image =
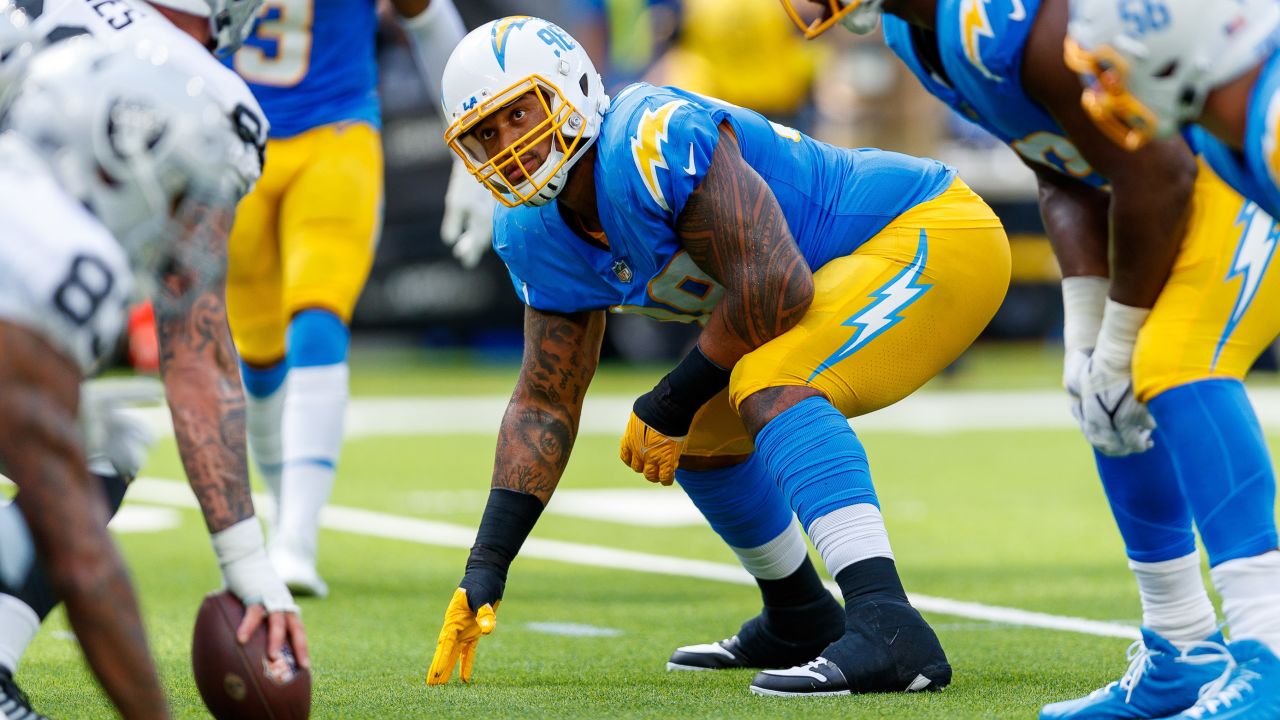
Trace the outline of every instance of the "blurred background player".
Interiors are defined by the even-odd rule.
[[[293,611],[292,599],[265,558],[262,537],[250,496],[243,424],[244,397],[224,313],[222,265],[192,289],[199,300],[160,305],[159,344],[163,357],[161,372],[181,459],[204,516],[227,586],[251,607],[257,597],[265,599],[276,648],[287,630],[303,646],[302,625]],[[121,49],[162,44],[169,54],[168,63],[205,80],[242,142],[235,160],[243,176],[254,180],[260,173],[261,151],[266,139],[266,120],[242,80],[220,65],[210,52],[229,52],[238,46],[258,5],[256,0],[215,0],[182,10],[157,3],[153,6],[120,2],[98,8],[73,0],[19,3],[22,9],[6,14],[24,27],[22,47],[8,54],[3,70],[6,77],[16,72],[22,58],[40,44],[53,43],[88,34]],[[86,388],[81,401],[82,420],[89,443],[91,469],[100,480],[110,514],[115,512],[147,451],[147,434],[113,406],[138,398],[138,385],[97,385]],[[59,598],[47,573],[47,563],[36,562],[8,579],[0,600],[0,708],[21,695],[11,680],[20,658]],[[263,605],[252,608],[241,634],[245,637],[262,619]],[[18,516],[16,505],[0,509],[5,522]]]
[[[248,431],[253,458],[275,502],[269,545],[272,562],[295,593],[323,597],[329,592],[316,567],[319,515],[332,490],[343,437],[343,423],[348,397],[348,324],[372,263],[382,220],[383,169],[375,46],[377,11],[373,0],[317,3],[313,0],[273,0],[266,3],[249,39],[228,64],[247,81],[265,110],[271,128],[264,177],[239,207],[230,245],[228,311],[249,400]],[[393,0],[435,98],[445,60],[465,31],[451,0]],[[464,174],[455,173],[447,198],[445,234],[466,246],[488,246],[493,201]]]
[[[1272,462],[1242,381],[1251,364],[1280,331],[1280,316],[1266,309],[1280,300],[1280,274],[1269,267],[1275,229],[1271,218],[1233,192],[1175,136],[1130,153],[1112,143],[1081,108],[1079,82],[1063,60],[1068,0],[893,0],[824,4],[813,25],[800,14],[805,4],[784,0],[796,22],[813,35],[839,21],[858,33],[873,30],[883,10],[886,41],[932,93],[1008,143],[1035,169],[1040,188],[1041,214],[1063,271],[1066,355],[1064,378],[1085,435],[1096,448],[1098,469],[1141,593],[1144,631],[1122,679],[1080,699],[1045,706],[1041,718],[1161,717],[1184,711],[1200,698],[1221,710],[1222,686],[1201,696],[1200,688],[1225,671],[1216,618],[1201,577],[1195,530],[1199,529],[1230,622],[1241,621],[1241,631],[1280,639],[1280,596]],[[1127,4],[1141,19],[1156,3]]]
[[[1100,128],[1121,146],[1136,151],[1159,138],[1174,136],[1194,121],[1193,143],[1217,173],[1234,188],[1274,215],[1280,212],[1280,170],[1275,153],[1280,91],[1280,4],[1264,0],[1207,4],[1175,0],[1136,7],[1111,0],[1073,0],[1066,59],[1086,85],[1083,104]],[[1270,535],[1255,548],[1262,551],[1224,559],[1213,568],[1212,577],[1221,595],[1231,637],[1229,670],[1196,706],[1177,717],[1280,718],[1280,556],[1273,524]],[[1278,235],[1274,231],[1256,235],[1236,253],[1234,273],[1242,275],[1241,297],[1249,293],[1250,269],[1271,262]],[[1263,509],[1275,506],[1275,486],[1270,474],[1260,473],[1253,478],[1256,488],[1238,490]]]
[[[968,346],[994,314],[1008,287],[1008,243],[998,218],[945,164],[880,151],[835,149],[744,109],[675,88],[633,84],[611,100],[587,55],[570,35],[544,20],[516,15],[477,28],[460,43],[445,72],[446,141],[505,207],[495,219],[495,245],[525,306],[525,362],[499,433],[493,484],[464,578],[449,605],[427,681],[444,684],[460,660],[463,681],[469,680],[478,636],[492,631],[510,564],[558,484],[574,442],[585,392],[598,363],[606,310],[702,324],[698,345],[653,390],[635,401],[620,457],[649,480],[682,486],[759,582],[767,610],[722,652],[747,667],[757,657],[767,665],[806,664],[756,675],[751,691],[771,695],[820,695],[940,689],[951,681],[951,668],[934,632],[908,601],[897,572],[863,448],[846,419],[895,403],[935,375]],[[844,594],[844,612],[818,580],[793,510]],[[800,612],[769,613],[774,604],[802,605]],[[929,320],[946,307],[945,327]]]
[[[121,332],[136,273],[140,285],[160,288],[156,295],[164,310],[201,301],[210,279],[217,283],[225,260],[218,227],[253,181],[256,167],[240,162],[247,147],[241,128],[221,108],[215,83],[194,84],[178,49],[152,43],[114,51],[94,39],[67,40],[32,59],[0,127],[0,165],[4,170],[5,265],[12,272],[0,308],[4,338],[5,425],[0,440],[6,470],[19,487],[17,501],[55,591],[62,598],[87,660],[118,710],[127,718],[167,718],[165,697],[153,668],[130,582],[106,530],[107,511],[103,494],[87,471],[76,422],[80,381]],[[296,611],[283,584],[269,570],[259,534],[242,532],[243,524],[213,534],[229,587],[248,603],[265,603],[274,610]],[[31,715],[20,695],[5,699],[5,717]],[[304,655],[306,648],[295,618],[294,637]],[[258,528],[250,506],[247,523]]]

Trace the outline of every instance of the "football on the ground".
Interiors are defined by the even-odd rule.
[[[236,640],[236,631],[245,614],[244,604],[228,592],[220,591],[207,595],[198,612],[193,636],[192,662],[196,685],[209,711],[217,720],[303,720],[309,716],[311,700],[311,677],[309,671],[298,666],[289,643],[284,646],[282,659],[272,664],[266,653],[266,623],[260,625],[244,646]]]

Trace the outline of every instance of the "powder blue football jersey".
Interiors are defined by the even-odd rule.
[[[249,85],[271,124],[271,138],[287,138],[320,126],[346,121],[366,122],[378,128],[380,121],[380,106],[377,92],[378,74],[376,58],[377,13],[374,0],[267,0],[245,44],[227,62]]]
[[[884,31],[887,43],[932,94],[1009,145],[1024,158],[1099,188],[1107,185],[1107,181],[1093,170],[1049,113],[1023,90],[1021,71],[1026,41],[1039,8],[1040,0],[939,0],[937,4],[936,39],[944,77],[930,71],[919,46],[929,35],[894,15],[884,15]]]
[[[705,176],[720,138],[718,127],[727,122],[736,136],[743,157],[774,193],[800,251],[813,271],[838,257],[849,255],[906,210],[940,195],[955,179],[955,170],[939,162],[873,149],[844,149],[821,143],[749,110],[683,90],[640,83],[628,87],[615,98],[605,116],[597,145],[594,179],[607,247],[590,241],[568,227],[555,200],[539,207],[499,208],[494,221],[494,247],[508,267],[517,292],[525,303],[540,310],[566,312],[608,308],[686,322],[705,319],[722,297],[723,289],[694,264],[682,247],[674,228],[686,202]]]

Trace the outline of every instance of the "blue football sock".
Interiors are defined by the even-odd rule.
[[[805,528],[809,529],[815,521],[839,509],[860,504],[879,505],[871,479],[865,450],[844,416],[823,398],[810,397],[784,411],[764,426],[756,437],[757,451]]]
[[[350,331],[339,317],[330,311],[317,309],[306,309],[295,314],[289,325],[287,335],[287,358],[290,367],[309,367],[341,364],[346,362],[350,339]]]
[[[729,546],[736,548],[755,548],[775,539],[791,525],[793,513],[756,452],[744,462],[730,467],[708,471],[676,470],[676,480],[713,528]]]
[[[1159,428],[1154,435],[1155,445],[1144,453],[1120,457],[1109,457],[1095,451],[1097,468],[1114,517],[1125,544],[1128,557],[1138,562],[1153,563],[1180,558],[1195,552],[1196,546],[1191,513],[1181,488],[1172,455],[1173,449],[1169,440]]]
[[[1240,380],[1203,380],[1171,389],[1148,401],[1149,408],[1172,452],[1184,493],[1209,556],[1211,567],[1230,560],[1255,556],[1278,547],[1275,515],[1276,487],[1274,472],[1262,431]]]

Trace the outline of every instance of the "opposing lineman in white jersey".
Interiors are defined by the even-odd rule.
[[[226,586],[250,607],[239,634],[245,639],[262,622],[269,626],[269,652],[277,656],[287,636],[301,662],[308,665],[305,634],[290,595],[267,561],[249,490],[243,427],[244,400],[225,318],[225,240],[233,204],[199,222],[215,251],[181,277],[174,275],[176,256],[161,257],[166,276],[153,286],[186,288],[182,298],[161,291],[156,299],[163,364],[162,373],[180,454],[205,518]],[[65,44],[59,41],[93,34],[117,54],[146,54],[159,71],[184,77],[204,104],[201,111],[228,129],[229,142],[207,147],[189,138],[206,170],[226,166],[245,190],[259,177],[267,123],[245,85],[209,53],[233,51],[261,0],[210,0],[179,8],[111,0],[92,5],[81,0],[49,0],[27,4],[36,17],[24,23],[40,43]],[[27,228],[37,203],[60,224],[43,229],[63,240],[49,244],[42,266],[50,269],[63,260],[63,277],[23,274],[24,281],[57,283],[53,289],[75,313],[100,296],[102,308],[117,308],[125,292],[120,251],[97,253],[101,266],[82,257],[80,244],[96,234],[83,228],[110,215],[109,203],[95,202],[78,194],[103,177],[85,167],[57,180],[64,191],[80,200],[75,210],[56,212],[49,206],[66,200],[35,200],[36,181],[26,177],[21,192],[5,197],[21,207],[0,209],[6,227]],[[11,678],[18,661],[43,619],[60,599],[75,596],[60,584],[67,568],[48,560],[0,577],[0,710],[28,712],[27,703]],[[155,716],[145,708],[164,708],[143,646],[129,658],[107,657],[118,643],[93,640],[94,627],[130,628],[109,616],[121,610],[98,606],[99,620],[75,626],[87,655],[113,700],[140,709],[139,716]],[[74,329],[44,313],[28,313],[22,329],[45,339],[41,343],[80,363],[114,336],[108,330],[121,321],[95,309],[94,317]],[[106,473],[92,466],[102,488],[95,488],[91,501],[107,495],[109,513],[116,509],[145,452],[116,413],[97,423],[109,429],[107,446],[125,450],[109,456]],[[22,487],[14,506],[0,507],[0,537],[6,538],[31,505],[38,505],[39,495]],[[145,117],[124,108],[108,119],[120,128]],[[150,207],[170,207],[154,201],[170,186],[144,183]],[[48,299],[47,287],[23,287],[28,297]],[[116,240],[137,236],[140,225],[161,226],[152,216]],[[93,148],[80,146],[49,165],[62,168],[68,157]],[[135,77],[134,83],[150,91],[148,69]],[[31,526],[45,561],[50,557],[35,525]],[[11,269],[36,260],[24,256],[6,263]],[[0,420],[1,425],[23,428],[16,415]],[[83,472],[83,453],[60,452],[62,459],[78,458]],[[139,245],[138,259],[158,256]],[[14,113],[22,107],[24,88],[13,102]],[[82,522],[79,537],[94,537]],[[81,557],[81,566],[103,567]],[[78,107],[79,96],[72,94],[69,107]],[[6,56],[24,58],[29,52],[14,52]],[[189,192],[182,196],[196,202],[201,198]],[[131,601],[122,612],[137,613]],[[11,73],[0,67],[0,82]],[[79,267],[75,276],[65,261]],[[105,283],[104,266],[113,274]]]
[[[163,44],[116,51],[88,38],[62,43],[33,57],[0,127],[0,212],[5,229],[0,235],[0,266],[8,271],[0,301],[0,389],[0,459],[19,488],[18,503],[91,667],[124,717],[167,717],[166,703],[149,656],[132,588],[106,531],[103,496],[88,475],[76,427],[79,382],[119,329],[135,272],[142,277],[164,275],[164,295],[180,306],[201,290],[198,278],[214,275],[224,252],[216,229],[254,179],[237,163],[244,142],[236,125],[215,100],[215,89],[171,62]],[[277,579],[274,587],[257,585],[258,600],[285,610],[293,603]],[[255,567],[224,568],[230,585],[239,571],[262,577],[266,557],[259,551]]]

